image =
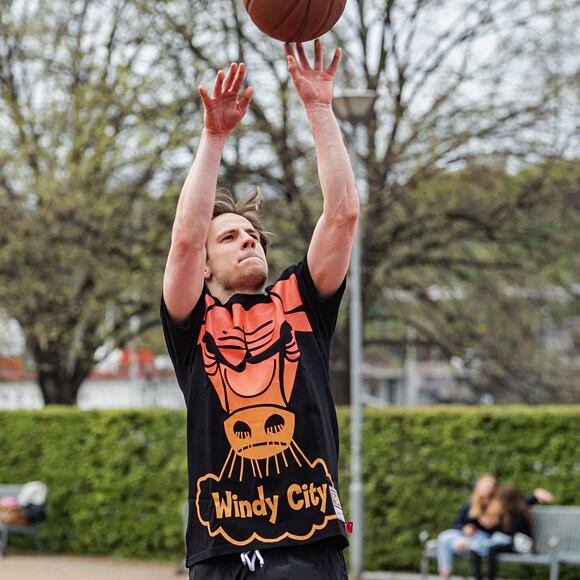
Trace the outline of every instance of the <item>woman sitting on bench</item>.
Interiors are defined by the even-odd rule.
[[[533,544],[530,506],[539,502],[544,503],[552,503],[555,497],[547,490],[539,488],[524,498],[514,485],[506,485],[499,488],[495,497],[491,500],[483,520],[490,527],[495,526],[489,538],[480,539],[470,545],[470,553],[475,580],[483,580],[481,565],[483,557],[487,558],[489,580],[495,580],[498,568],[498,554],[505,552],[530,552]]]
[[[437,540],[438,567],[441,578],[449,578],[455,554],[467,554],[472,541],[481,536],[489,537],[491,529],[485,526],[483,519],[487,509],[496,491],[496,478],[491,474],[485,474],[478,479],[471,497],[460,509],[451,528],[440,533]]]

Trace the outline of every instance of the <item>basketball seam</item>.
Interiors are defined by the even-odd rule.
[[[308,23],[308,17],[310,13],[310,11],[312,0],[307,0],[307,8],[306,10],[305,17],[302,21],[302,23],[297,32],[295,36],[298,37],[302,34]]]
[[[297,9],[302,8],[303,15],[298,26],[290,36],[285,36],[291,31],[287,28],[283,37],[285,37],[285,42],[295,42],[303,36],[309,40],[317,38],[336,23],[343,11],[345,2],[344,0],[327,0],[327,8],[324,16],[319,25],[313,32],[309,32],[311,29],[310,25],[312,21],[311,9],[313,4],[313,0],[294,0],[292,4],[286,12],[281,16],[279,22],[265,33],[275,38],[284,25]],[[252,17],[251,12],[252,8],[255,3],[254,0],[244,0],[247,13]],[[334,15],[338,7],[340,13],[337,19]],[[332,26],[327,25],[333,20]],[[305,36],[305,31],[309,33]],[[301,42],[306,41],[302,38]]]
[[[315,32],[314,35],[316,39],[319,35],[319,32],[325,27],[334,8],[334,4],[331,0],[328,4],[328,9],[325,17],[322,24],[319,27]]]
[[[296,8],[300,7],[300,2],[295,2],[294,4],[287,13],[282,16],[281,20],[272,31],[272,34],[274,34],[282,27],[286,20],[292,13]],[[308,0],[308,5],[310,5],[310,0]]]

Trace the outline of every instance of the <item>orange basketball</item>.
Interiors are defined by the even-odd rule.
[[[346,0],[244,0],[245,7],[251,19],[262,32],[275,39],[286,42],[305,42],[320,37],[334,26],[344,11]]]

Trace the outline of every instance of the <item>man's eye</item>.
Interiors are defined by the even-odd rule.
[[[223,240],[226,241],[224,240],[229,240],[233,239],[233,236],[230,234],[229,234],[225,236],[221,239]]]

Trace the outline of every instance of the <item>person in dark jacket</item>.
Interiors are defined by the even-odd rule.
[[[461,507],[453,523],[453,527],[440,533],[437,540],[438,562],[439,573],[441,578],[449,578],[451,573],[453,561],[455,554],[467,554],[471,541],[482,536],[488,537],[491,531],[487,526],[485,520],[485,514],[488,506],[495,494],[497,485],[495,476],[491,474],[484,474],[477,481],[471,498]]]
[[[555,497],[547,490],[539,488],[524,497],[514,485],[506,485],[499,488],[496,495],[489,505],[486,517],[489,523],[497,522],[491,534],[489,543],[483,553],[487,553],[488,573],[489,580],[495,580],[498,569],[498,554],[508,552],[515,552],[514,539],[518,533],[528,538],[531,548],[532,536],[532,521],[529,507],[537,503],[551,503]],[[483,556],[481,551],[476,551],[472,544],[470,554],[474,576],[478,580],[483,580],[482,567]]]

